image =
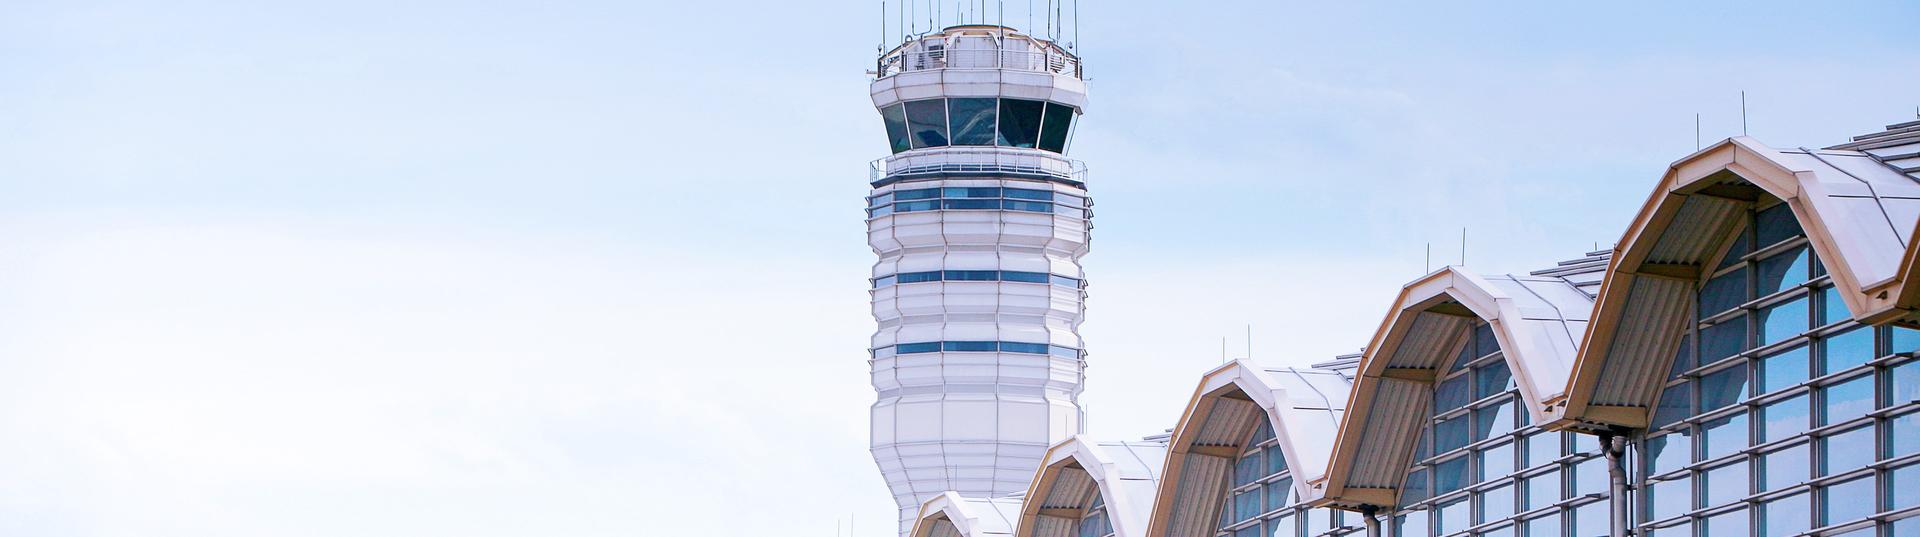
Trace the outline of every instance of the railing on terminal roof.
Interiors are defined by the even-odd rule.
[[[905,153],[871,161],[869,182],[877,184],[888,179],[933,175],[1002,175],[1062,180],[1075,185],[1084,185],[1087,175],[1087,169],[1084,162],[1035,152],[989,148],[969,149],[946,147],[935,153],[919,154]]]
[[[912,45],[902,46],[882,56],[878,61],[875,73],[878,79],[906,72],[945,69],[1002,69],[1051,73],[1081,78],[1081,60],[1049,43],[1019,40],[1011,42],[1023,43],[1026,47],[1042,47],[1037,49],[1014,49],[1006,47],[1006,42],[995,42],[994,48],[979,49],[965,48],[950,48],[926,50],[911,50]]]

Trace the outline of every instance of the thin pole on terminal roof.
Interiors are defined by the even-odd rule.
[[[1246,359],[1251,360],[1253,356],[1251,350],[1251,325],[1250,323],[1246,325]]]
[[[1225,336],[1221,336],[1221,351],[1220,355],[1222,364],[1226,363],[1226,343],[1227,339]]]
[[[1748,135],[1748,127],[1747,106],[1746,93],[1743,89],[1740,93],[1741,97],[1742,136]]]
[[[1461,249],[1459,265],[1463,267],[1465,266],[1465,262],[1467,250],[1467,228],[1463,226],[1462,231]]]
[[[1695,113],[1695,133],[1696,151],[1702,148],[1701,139],[1701,117],[1699,113]]]

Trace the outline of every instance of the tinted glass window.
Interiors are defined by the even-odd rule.
[[[1803,394],[1791,398],[1771,403],[1762,408],[1760,418],[1762,422],[1760,429],[1762,442],[1784,439],[1808,430],[1809,420],[1808,396]]]
[[[1014,99],[1000,99],[999,112],[999,132],[998,145],[1025,148],[1035,148],[1040,135],[1041,119],[1045,103],[1041,101]]]
[[[911,136],[911,148],[939,147],[948,145],[946,108],[943,100],[933,99],[934,100],[910,101],[905,103],[905,110]]]
[[[1760,393],[1769,393],[1793,386],[1807,379],[1809,370],[1807,348],[1802,346],[1763,359],[1762,368]]]
[[[1759,313],[1759,322],[1758,345],[1765,345],[1785,340],[1807,330],[1809,326],[1809,299],[1803,296],[1794,300],[1763,309]]]
[[[941,189],[941,196],[948,198],[997,198],[1001,196],[1001,189],[997,187],[948,187]]]
[[[1000,204],[999,200],[989,199],[949,199],[944,201],[942,208],[947,209],[965,210],[972,209],[980,210],[995,209],[999,208]]]
[[[1807,259],[1809,250],[1804,245],[1762,260],[1755,265],[1756,281],[1756,294],[1761,297],[1809,280]]]
[[[1739,401],[1746,395],[1746,368],[1744,364],[1705,374],[1701,379],[1700,410],[1703,412],[1723,407]]]
[[[994,134],[997,98],[953,98],[948,100],[952,126],[953,145],[991,145],[995,143]]]
[[[1049,349],[1047,344],[1011,342],[999,342],[999,350],[1003,352],[1031,354],[1047,354]]]
[[[926,189],[902,190],[893,193],[896,200],[909,200],[932,199],[940,197],[940,189],[934,188]]]
[[[1053,192],[1049,191],[1008,188],[1004,190],[1004,197],[1031,200],[1049,201],[1053,200]]]
[[[1038,144],[1039,148],[1050,151],[1059,152],[1064,152],[1073,117],[1073,109],[1069,106],[1048,102],[1045,106],[1045,116]]]
[[[997,343],[992,341],[949,341],[942,344],[942,350],[954,352],[989,352],[997,350]]]
[[[1049,279],[1049,275],[1045,273],[1029,272],[1003,271],[1000,278],[1005,281],[1033,283],[1048,283]]]
[[[1742,351],[1746,349],[1746,316],[1740,316],[1700,330],[1701,345],[1700,350],[1701,364],[1709,364]]]
[[[944,271],[944,279],[951,281],[993,281],[998,279],[998,275],[997,271]]]
[[[888,137],[891,152],[897,153],[907,150],[911,147],[909,140],[904,105],[897,104],[881,109],[882,115]]]
[[[1699,306],[1700,317],[1704,319],[1737,306],[1745,302],[1747,297],[1746,270],[1737,270],[1727,274],[1710,279],[1700,291]]]
[[[1756,221],[1758,230],[1757,243],[1762,248],[1802,234],[1801,228],[1787,204],[1781,203],[1756,213]]]

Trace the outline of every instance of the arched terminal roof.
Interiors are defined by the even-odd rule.
[[[1855,142],[1821,150],[1772,148],[1745,136],[1722,141],[1672,164],[1621,239],[1606,274],[1563,401],[1554,401],[1554,428],[1643,428],[1681,336],[1683,323],[1699,280],[1726,251],[1746,210],[1769,196],[1785,203],[1804,231],[1854,318],[1869,324],[1916,323],[1920,294],[1913,237],[1920,222],[1920,140],[1920,121],[1891,126],[1888,132],[1860,137]]]
[[[1425,419],[1429,417],[1435,382],[1467,344],[1476,320],[1488,324],[1531,416],[1537,421],[1544,417],[1543,399],[1560,397],[1592,306],[1591,284],[1605,263],[1599,252],[1528,275],[1477,276],[1449,266],[1406,285],[1363,354],[1350,401],[1348,419],[1340,424],[1325,481],[1312,483],[1315,504],[1354,509],[1367,506],[1388,507],[1394,505]]]
[[[1156,492],[1167,451],[1166,437],[1126,442],[1092,442],[1079,435],[1052,446],[1025,497],[1034,499],[1025,503],[1015,532],[1016,537],[1073,537],[1076,526],[1092,503],[1092,493],[1098,491],[1117,537],[1140,537],[1145,534],[1148,512]]]
[[[1149,519],[1147,537],[1210,537],[1215,533],[1215,515],[1224,500],[1224,483],[1236,457],[1246,446],[1240,445],[1264,418],[1268,421],[1294,474],[1295,492],[1305,499],[1304,483],[1323,474],[1332,436],[1345,410],[1352,374],[1352,360],[1339,360],[1306,368],[1260,366],[1245,360],[1238,360],[1210,371],[1199,384],[1170,438],[1166,463]]]
[[[1022,503],[1019,497],[1007,497],[987,499],[975,498],[965,498],[949,490],[923,503],[913,529],[909,532],[908,537],[1008,537],[1012,534]]]

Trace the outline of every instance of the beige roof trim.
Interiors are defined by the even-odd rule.
[[[1786,203],[1808,236],[1809,242],[1826,266],[1854,318],[1873,324],[1913,318],[1915,306],[1920,304],[1920,286],[1903,286],[1920,267],[1920,240],[1908,246],[1896,277],[1866,282],[1840,242],[1863,240],[1835,232],[1833,223],[1845,220],[1837,204],[1822,201],[1832,193],[1816,172],[1789,160],[1787,155],[1745,136],[1724,140],[1672,164],[1619,241],[1605,273],[1592,316],[1570,375],[1563,405],[1554,409],[1554,419],[1544,422],[1550,428],[1645,427],[1648,417],[1644,407],[1638,412],[1622,412],[1620,407],[1596,407],[1591,401],[1614,336],[1620,328],[1629,293],[1638,278],[1671,278],[1675,276],[1646,261],[1690,195],[1715,196],[1710,190],[1729,172]],[[1830,158],[1841,151],[1819,151]]]
[[[1312,497],[1315,505],[1350,508],[1362,505],[1390,507],[1391,497],[1382,504],[1380,488],[1348,488],[1348,479],[1365,434],[1379,383],[1385,378],[1432,384],[1464,342],[1454,340],[1445,346],[1454,351],[1444,354],[1433,371],[1387,367],[1414,326],[1416,316],[1449,302],[1456,302],[1490,325],[1519,388],[1526,408],[1536,423],[1548,417],[1548,407],[1543,401],[1561,398],[1565,393],[1556,389],[1564,383],[1573,359],[1571,351],[1544,341],[1532,331],[1514,329],[1525,318],[1516,299],[1484,278],[1453,267],[1447,267],[1405,285],[1366,348],[1337,437],[1325,481],[1313,484],[1317,494]],[[1413,446],[1405,446],[1410,457]]]
[[[1270,378],[1261,367],[1245,360],[1236,360],[1210,371],[1203,377],[1173,430],[1151,513],[1147,518],[1145,537],[1165,537],[1181,479],[1182,467],[1187,454],[1195,452],[1194,444],[1207,420],[1214,400],[1231,393],[1241,393],[1263,410],[1279,441],[1279,445],[1293,474],[1293,485],[1299,498],[1311,498],[1308,481],[1324,473],[1324,456],[1301,456],[1289,440],[1287,423],[1278,403],[1290,400],[1284,388]]]
[[[1062,471],[1083,471],[1087,473],[1107,506],[1106,510],[1117,537],[1132,537],[1143,535],[1145,523],[1144,511],[1132,505],[1133,499],[1115,487],[1121,478],[1119,468],[1096,444],[1078,434],[1049,448],[1024,497],[1034,500],[1025,502],[1021,510],[1015,535],[1021,537],[1034,535],[1037,517],[1042,516],[1041,509]]]

